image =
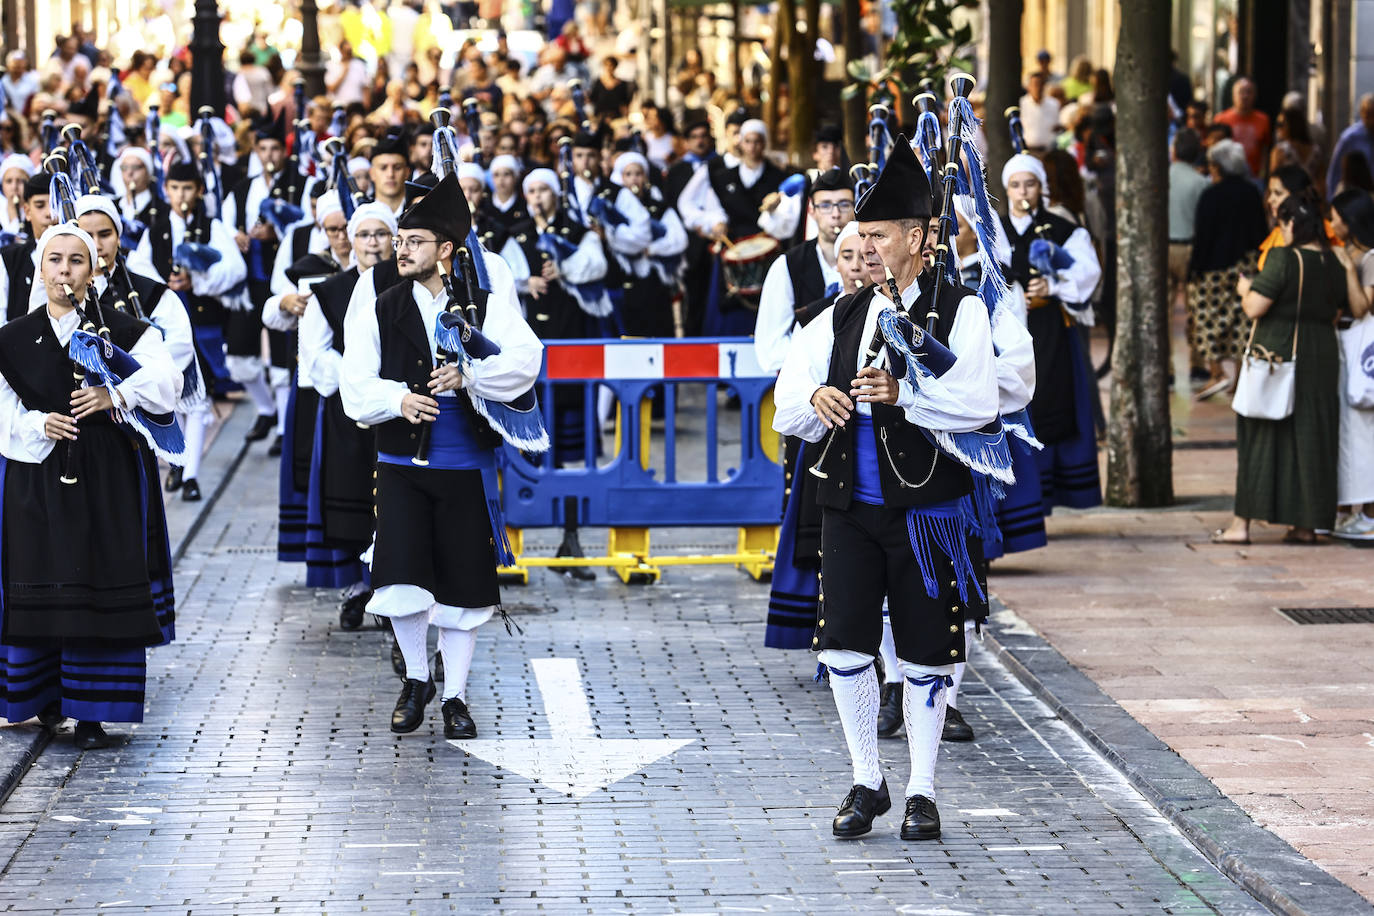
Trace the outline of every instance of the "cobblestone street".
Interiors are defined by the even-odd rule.
[[[782,912],[893,911],[912,914],[1053,913],[1257,913],[1265,909],[1222,875],[1096,753],[980,648],[959,703],[978,735],[976,744],[943,745],[937,788],[945,832],[939,843],[900,842],[900,805],[859,842],[832,839],[829,822],[850,781],[847,755],[828,689],[812,682],[813,658],[761,648],[767,588],[727,568],[671,569],[657,586],[625,586],[603,573],[588,587],[536,570],[529,586],[506,588],[504,598],[525,633],[509,636],[495,621],[482,629],[468,697],[482,737],[466,751],[443,740],[437,702],[419,732],[398,738],[387,729],[397,689],[381,631],[343,632],[337,628],[336,594],[299,587],[302,568],[275,563],[275,465],[251,452],[188,548],[178,570],[179,641],[151,655],[148,718],[118,750],[80,754],[71,745],[69,727],[57,735],[0,810],[0,898],[11,911],[295,912]],[[899,795],[908,769],[905,740],[882,743],[886,776]],[[722,540],[725,532],[681,531],[654,535],[660,545]]]

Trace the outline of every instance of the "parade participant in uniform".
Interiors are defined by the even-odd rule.
[[[146,675],[145,648],[164,642],[148,577],[147,542],[140,491],[148,482],[126,428],[114,419],[138,408],[161,414],[173,410],[181,380],[155,328],[110,310],[100,316],[111,341],[140,365],[118,387],[73,387],[73,364],[67,346],[83,317],[64,290],[67,286],[87,314],[97,309],[88,291],[97,250],[93,238],[73,224],[49,227],[38,241],[41,276],[50,295],[46,306],[8,323],[0,332],[0,454],[4,454],[0,565],[3,569],[3,642],[0,646],[0,715],[13,722],[37,715],[52,728],[67,718],[77,718],[74,741],[83,750],[110,746],[116,739],[104,731],[101,723],[142,721]]]
[[[409,140],[402,129],[392,129],[372,149],[368,176],[373,200],[391,208],[398,219],[406,204],[406,182],[411,175],[409,161]]]
[[[485,198],[486,182],[486,173],[478,164],[470,162],[464,162],[457,165],[457,171],[460,187],[471,212],[475,214],[479,211]]]
[[[141,221],[145,211],[152,202],[153,194],[151,187],[153,165],[151,155],[145,148],[129,146],[123,150],[116,161],[114,172],[118,174],[118,180],[113,182],[119,192],[116,202],[122,219],[130,222]]]
[[[606,258],[600,238],[577,223],[560,204],[559,179],[550,169],[534,169],[523,181],[523,190],[531,220],[515,225],[500,255],[511,271],[526,321],[540,340],[588,337],[593,320],[574,291],[574,285],[598,283],[606,274]],[[559,466],[586,461],[583,386],[557,385],[554,395],[554,463]],[[577,500],[570,498],[564,501],[564,536],[556,556],[584,556],[578,536]],[[592,570],[582,567],[564,567],[565,574],[584,581],[596,578]],[[541,236],[548,236],[573,248],[572,254],[560,255],[558,247],[541,242]],[[599,439],[589,445],[595,455],[599,447]]]
[[[471,361],[464,370],[452,364],[435,369],[437,354],[433,328],[448,299],[439,269],[461,269],[455,252],[470,230],[470,217],[454,174],[449,176],[399,220],[396,241],[397,265],[405,282],[380,295],[374,311],[350,311],[344,322],[345,346],[340,368],[340,391],[347,416],[377,428],[376,533],[371,570],[375,593],[366,610],[389,618],[405,659],[406,677],[392,718],[391,731],[405,734],[418,728],[437,689],[429,674],[426,641],[429,623],[437,625],[445,672],[442,707],[445,738],[474,738],[478,731],[463,699],[478,627],[492,616],[499,602],[495,538],[505,538],[495,486],[495,449],[501,441],[472,407],[471,396],[507,402],[532,388],[542,364],[542,346],[521,316],[511,272],[500,258],[479,250],[492,289],[476,291],[480,330],[501,352]],[[433,424],[427,467],[413,465],[423,423]]]
[[[529,218],[520,189],[519,162],[513,155],[498,155],[492,161],[488,171],[492,192],[484,198],[481,206],[474,214],[474,222],[483,246],[493,252],[501,251],[509,237],[509,231],[512,225]]]
[[[1001,173],[1007,191],[1009,215],[1001,218],[1012,248],[1006,276],[1023,287],[1029,306],[1027,325],[1035,345],[1036,391],[1029,407],[1035,435],[1045,446],[1037,455],[1045,513],[1057,505],[1085,509],[1102,503],[1091,399],[1096,397],[1095,381],[1074,323],[1092,324],[1091,295],[1102,272],[1087,230],[1046,210],[1048,184],[1043,164],[1034,155],[1019,153],[1009,159]],[[1057,246],[1056,264],[1035,266],[1030,257],[1032,243],[1040,238]]]
[[[685,131],[685,151],[682,159],[669,168],[664,181],[664,201],[682,215],[679,199],[683,191],[697,173],[718,166],[721,161],[715,149],[710,122],[702,114],[697,120],[689,122]],[[683,302],[685,336],[698,336],[701,331],[711,272],[711,243],[697,231],[689,231],[683,274],[684,297]]]
[[[964,287],[948,288],[920,278],[924,237],[932,207],[930,185],[910,146],[900,137],[877,182],[858,203],[856,214],[867,260],[884,264],[913,316],[937,315],[932,336],[952,353],[953,363],[942,375],[922,375],[918,390],[905,380],[907,366],[899,366],[900,383],[885,367],[894,364],[891,347],[884,345],[877,364],[861,368],[881,310],[892,306],[877,286],[843,299],[796,334],[777,384],[775,429],[814,442],[834,430],[816,500],[823,506],[821,604],[813,645],[829,677],[854,767],[854,785],[835,818],[833,832],[844,839],[864,835],[891,804],[877,752],[878,681],[873,664],[881,639],[883,598],[890,604],[898,657],[906,679],[904,715],[912,764],[901,836],[909,841],[939,837],[939,816],[934,800],[934,766],[943,725],[945,689],[965,651],[963,621],[978,584],[962,535],[958,501],[973,488],[969,470],[928,440],[981,429],[997,416],[997,380],[987,308]]]
[[[786,437],[784,441],[784,499],[782,521],[770,590],[764,646],[780,649],[810,648],[817,617],[821,536],[821,509],[815,500],[817,479],[807,472],[804,456],[815,457],[815,449],[796,437]],[[882,283],[882,271],[872,278],[864,259],[857,223],[850,220],[838,234],[832,250],[838,281],[813,301],[802,306],[798,311],[812,317],[828,308],[840,297],[857,292],[870,282]],[[894,674],[900,684],[900,670]],[[810,248],[809,241],[800,250]],[[776,263],[786,264],[782,257]]]
[[[224,313],[231,308],[251,308],[246,301],[246,266],[230,230],[222,221],[208,217],[201,198],[204,188],[199,170],[191,163],[176,163],[168,169],[165,182],[167,206],[158,208],[158,218],[150,224],[128,262],[130,269],[163,282],[183,299],[189,315],[207,389],[212,389],[216,380],[228,377],[224,361]],[[212,420],[208,403],[178,414],[186,438],[185,469],[173,466],[167,478],[167,491],[181,490],[183,501],[196,501],[202,498],[198,477],[207,428]],[[185,242],[215,251],[219,258],[211,263],[179,263]]]
[[[0,248],[0,301],[5,307],[4,321],[12,321],[28,313],[35,275],[37,252],[37,240],[55,221],[49,202],[50,176],[44,172],[27,178],[23,190],[25,219],[29,229],[23,238]]]
[[[832,302],[834,294],[840,291],[840,279],[836,265],[836,241],[840,232],[853,218],[854,192],[849,177],[835,168],[820,174],[812,183],[807,211],[818,227],[818,237],[791,248],[773,261],[764,280],[753,336],[755,353],[760,366],[768,372],[777,372],[781,367],[794,330],[805,325]]]
[[[338,387],[345,341],[344,324],[352,292],[361,273],[390,258],[396,227],[395,217],[385,205],[370,203],[360,206],[346,224],[347,238],[353,252],[352,266],[315,286],[301,313],[300,330],[301,372],[319,398],[323,399],[321,441],[322,466],[319,473],[322,538],[327,546],[358,558],[371,541],[373,530],[372,480],[375,467],[375,433],[369,428],[362,428],[345,415]],[[340,609],[340,626],[347,631],[360,628],[372,589],[354,586],[346,593]]]
[[[23,206],[23,191],[25,182],[38,171],[29,157],[18,153],[12,153],[0,161],[0,193],[3,193],[4,203],[0,208],[0,235],[11,237],[10,242],[25,231],[26,219]]]
[[[621,267],[622,289],[621,317],[625,335],[643,337],[672,337],[679,321],[675,321],[673,301],[678,292],[683,253],[687,245],[687,234],[675,210],[663,201],[660,191],[649,182],[649,163],[641,153],[631,151],[619,153],[614,163],[610,182],[632,195],[648,214],[649,241],[644,245],[632,227],[607,225],[606,242]]]
[[[223,222],[235,230],[234,240],[247,266],[248,309],[230,309],[225,316],[226,362],[231,378],[246,389],[259,413],[256,422],[244,438],[257,442],[275,431],[279,438],[284,430],[286,400],[289,396],[290,371],[294,363],[294,345],[288,334],[269,330],[270,384],[262,358],[262,309],[271,293],[271,272],[282,238],[263,209],[271,200],[296,205],[301,202],[305,183],[297,171],[286,164],[286,127],[284,111],[273,120],[259,125],[255,132],[254,152],[262,166],[262,173],[234,184],[223,203]]]
[[[762,121],[752,119],[744,122],[739,131],[740,158],[736,163],[699,171],[683,191],[678,203],[678,210],[687,228],[716,243],[723,249],[730,244],[762,232],[782,241],[789,240],[797,228],[799,212],[782,208],[769,209],[765,205],[779,189],[786,175],[766,157],[767,130]],[[708,301],[703,329],[707,336],[743,336],[752,332],[757,303],[726,295],[723,280],[707,293],[715,302]]]
[[[308,370],[299,362],[288,391],[284,434],[280,439],[278,543],[278,561],[307,563],[306,585],[313,587],[333,586],[341,566],[357,565],[357,557],[338,557],[323,545],[318,523],[312,527],[309,500],[318,399],[315,394]],[[314,216],[326,241],[315,252],[306,252],[283,271],[280,283],[264,305],[261,321],[268,329],[295,335],[300,318],[312,296],[310,285],[336,273],[349,263],[351,251],[346,238],[342,205],[337,193],[316,198]],[[357,580],[360,574],[346,580],[349,584]]]

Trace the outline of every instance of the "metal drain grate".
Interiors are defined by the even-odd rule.
[[[1326,608],[1278,608],[1279,612],[1297,624],[1302,625],[1329,624],[1345,624],[1374,623],[1374,607],[1328,607]]]

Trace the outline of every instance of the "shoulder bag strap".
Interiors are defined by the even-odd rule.
[[[1294,333],[1292,351],[1290,358],[1290,362],[1296,360],[1300,322],[1301,309],[1303,286],[1303,261],[1300,248],[1295,248],[1294,252],[1297,259],[1299,280],[1297,310],[1296,308]]]

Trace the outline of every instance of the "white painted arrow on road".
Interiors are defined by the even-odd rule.
[[[523,739],[455,740],[448,742],[469,754],[574,798],[581,798],[613,784],[687,745],[691,740],[663,739],[597,739],[576,658],[537,658],[531,660],[551,733],[550,739]]]

